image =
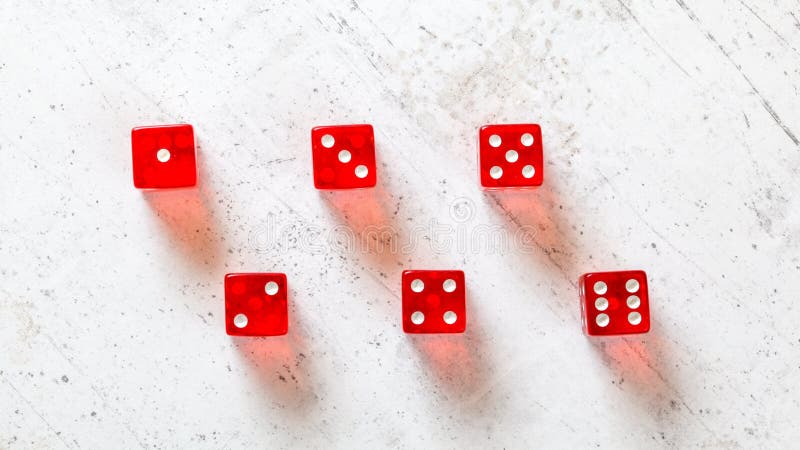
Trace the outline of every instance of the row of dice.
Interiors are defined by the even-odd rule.
[[[582,318],[584,332],[592,336],[644,333],[650,329],[649,302],[646,275],[644,271],[592,272],[579,278]],[[402,273],[402,318],[403,330],[407,333],[463,333],[466,329],[466,292],[464,272],[459,270],[409,270]],[[286,334],[288,330],[288,300],[287,276],[282,273],[234,273],[225,276],[225,313],[227,334],[238,336],[273,336]]]
[[[518,124],[514,125],[487,125],[480,128],[478,139],[479,180],[482,186],[488,189],[515,188],[529,188],[540,186],[543,181],[543,151],[540,125],[534,124]],[[320,189],[350,189],[374,187],[377,181],[374,132],[371,124],[323,126],[313,128],[311,132],[314,187]],[[138,188],[149,189],[187,187],[196,185],[197,177],[193,127],[187,124],[138,127],[132,130],[133,170],[134,185]]]
[[[643,271],[587,273],[580,280],[581,307],[584,330],[588,335],[610,335],[648,332],[650,325],[646,275]],[[536,123],[510,125],[487,125],[480,128],[478,138],[480,183],[486,189],[535,187],[541,185],[543,163],[541,129]],[[463,271],[414,270],[402,272],[402,328],[408,333],[460,333],[466,329],[466,294]],[[371,124],[314,127],[311,132],[314,182],[317,189],[348,189],[374,187],[377,182],[374,133]],[[132,130],[133,174],[135,187],[151,189],[195,186],[197,175],[193,127],[187,124],[138,127]],[[288,332],[287,281],[284,273],[241,273],[227,275],[225,281],[226,330],[232,335],[262,336],[281,335]]]

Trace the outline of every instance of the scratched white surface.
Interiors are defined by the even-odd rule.
[[[800,200],[800,3],[794,0],[593,0],[589,1],[393,2],[50,2],[9,0],[0,8],[0,448],[643,448],[648,447],[790,448],[800,439]],[[584,271],[644,268],[649,274],[653,327],[650,334],[616,339],[588,339],[580,333],[576,280]],[[522,194],[483,193],[477,185],[475,142],[479,125],[534,121],[544,127],[545,186]],[[145,194],[132,187],[129,132],[134,125],[191,122],[197,133],[200,185],[192,190]],[[315,125],[363,122],[376,126],[379,187],[359,192],[320,193],[312,188],[309,131]],[[468,331],[456,336],[407,336],[400,323],[400,272],[409,268],[462,268],[468,283]],[[223,332],[223,274],[237,271],[284,271],[290,282],[290,332],[285,338],[233,339]]]

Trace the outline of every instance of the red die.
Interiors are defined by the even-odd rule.
[[[465,331],[466,325],[465,290],[464,275],[463,271],[453,270],[410,270],[402,272],[402,300],[403,328],[406,333],[460,333]]]
[[[314,184],[317,189],[345,189],[375,187],[376,183],[376,172],[375,149],[373,127],[367,124],[359,125],[323,126],[313,128],[311,134]]]
[[[131,135],[132,147],[133,177],[135,187],[145,189],[188,187],[195,185],[197,176],[193,127],[188,124],[138,127],[132,129]]]
[[[281,273],[235,273],[225,275],[225,305],[226,327],[227,334],[237,336],[273,336],[286,334],[288,330],[287,285],[286,275]]]
[[[582,275],[579,281],[581,301],[581,311],[584,330],[586,334],[595,336],[646,333],[650,328],[649,302],[647,281],[645,271],[629,271],[589,273]]]
[[[513,124],[511,125],[486,125],[480,128],[479,135],[479,168],[480,182],[483,187],[489,189],[516,188],[529,188],[540,186],[543,181],[543,151],[540,125],[534,124]]]

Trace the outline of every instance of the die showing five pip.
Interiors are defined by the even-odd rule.
[[[478,154],[479,175],[481,186],[487,189],[534,188],[543,184],[543,150],[541,128],[538,124],[500,124],[482,126],[479,131]]]

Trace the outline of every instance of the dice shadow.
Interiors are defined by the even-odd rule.
[[[295,296],[293,291],[290,291],[289,331],[286,335],[266,337],[230,337],[249,371],[258,381],[269,401],[279,404],[282,410],[287,411],[299,417],[303,416],[312,411],[319,399],[313,379],[313,362],[306,343],[302,314],[292,300]]]
[[[387,209],[391,201],[391,194],[379,184],[375,188],[367,189],[319,192],[324,204],[338,222],[335,237],[345,248],[349,256],[363,258],[375,269],[384,273],[397,270],[400,266],[399,261],[403,258],[402,237],[404,231],[398,226]]]
[[[468,298],[468,319],[466,332],[457,334],[406,334],[406,339],[417,354],[425,372],[440,391],[444,393],[446,401],[456,407],[457,411],[482,416],[486,411],[495,409],[498,402],[491,387],[494,382],[494,365],[491,359],[492,350],[486,341],[487,334],[480,324],[482,320],[470,311]]]
[[[221,242],[221,226],[211,198],[211,193],[207,185],[203,184],[204,176],[204,167],[201,163],[201,152],[197,152],[199,176],[198,186],[187,188],[142,191],[142,195],[150,208],[159,219],[161,224],[168,234],[170,242],[183,253],[189,262],[198,266],[207,266],[210,271],[222,265],[223,253]]]
[[[676,374],[672,356],[674,352],[657,322],[651,318],[651,329],[647,334],[606,337],[588,337],[591,346],[611,375],[612,379],[643,414],[668,414],[686,407],[683,403],[678,392],[679,379]]]
[[[510,240],[513,244],[517,253],[527,255],[535,259],[538,263],[559,275],[572,285],[576,283],[580,274],[577,265],[579,252],[574,243],[577,239],[573,225],[567,221],[557,192],[552,183],[547,181],[536,190],[484,191],[484,198],[490,209],[506,221]]]

